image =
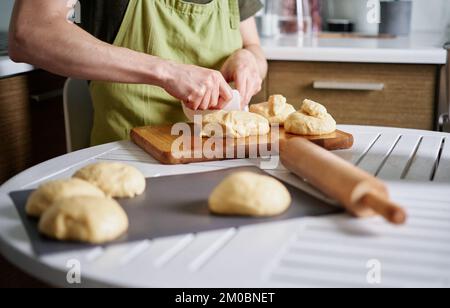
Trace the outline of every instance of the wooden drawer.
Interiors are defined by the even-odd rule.
[[[0,184],[19,172],[31,166],[65,153],[65,140],[62,89],[66,79],[40,70],[21,75],[0,79],[0,137],[1,141],[0,146]]]
[[[438,67],[433,65],[362,64],[354,63],[289,62],[274,61],[269,64],[268,93],[285,95],[290,103],[298,107],[306,97],[322,103],[326,106],[340,124],[348,124],[371,125],[399,127],[431,130],[435,127],[436,107],[435,103]],[[342,85],[342,83],[354,83],[375,86],[384,85],[383,90],[354,90],[318,89],[314,87],[314,82],[331,82],[335,85]]]
[[[6,79],[0,79],[0,136],[1,140],[0,147],[0,184],[21,170],[29,167],[32,159],[31,132],[31,115],[28,97],[27,87],[28,83],[25,75],[15,77]]]

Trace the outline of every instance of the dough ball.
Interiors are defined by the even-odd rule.
[[[271,95],[268,102],[269,112],[269,114],[273,116],[279,114],[284,111],[285,107],[286,107],[287,101],[285,97],[281,95]]]
[[[275,95],[270,97],[268,102],[257,104],[250,106],[250,111],[253,113],[258,114],[264,117],[273,125],[278,124],[283,127],[285,121],[290,115],[296,111],[292,105],[286,103],[286,98],[280,95]]]
[[[219,111],[203,116],[203,126],[202,137],[220,137],[243,138],[251,136],[265,135],[270,132],[270,126],[268,120],[261,116],[256,114],[244,111]],[[217,126],[212,130],[208,128],[214,128],[212,126]]]
[[[289,192],[283,184],[274,178],[249,172],[239,172],[229,176],[214,190],[209,199],[209,207],[212,213],[223,215],[234,215],[260,217],[267,217],[280,215],[288,209],[291,203],[291,197]]]
[[[327,114],[323,116],[319,117],[315,117],[307,115],[301,112],[296,112],[287,119],[285,123],[285,131],[288,133],[307,136],[324,135],[332,133],[336,130],[336,122],[331,115]]]
[[[315,117],[320,117],[324,116],[329,113],[328,112],[326,108],[322,105],[318,103],[311,100],[305,99],[300,110],[302,113]]]
[[[83,197],[73,197],[59,200],[44,213],[39,223],[39,231],[48,237],[63,241],[73,241],[99,244],[111,241],[116,239],[127,231],[129,225],[127,215],[118,203],[112,199],[95,197]]]
[[[307,136],[322,135],[333,133],[336,129],[337,124],[333,117],[328,113],[326,108],[320,104],[310,100],[305,100],[300,110],[290,115],[285,123],[285,131],[288,133]]]
[[[26,205],[26,213],[30,216],[39,218],[55,201],[64,198],[79,196],[106,197],[102,190],[86,181],[79,179],[69,179],[67,180],[59,180],[46,183],[42,185],[30,195]]]
[[[142,173],[133,167],[125,164],[113,162],[114,163],[104,162],[93,164],[82,169],[75,173],[74,177],[82,179],[100,188],[107,196],[117,198],[131,198],[141,194],[145,191],[146,181]]]

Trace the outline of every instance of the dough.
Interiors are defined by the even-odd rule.
[[[251,136],[264,135],[268,134],[270,131],[270,126],[268,120],[261,116],[256,114],[244,111],[224,111],[222,110],[203,116],[203,126],[202,137],[220,137],[243,138]],[[209,124],[215,124],[223,129],[217,131],[218,129],[214,130],[214,132],[210,132],[206,129]]]
[[[72,241],[85,242],[95,244],[99,244],[114,240],[127,231],[129,225],[127,215],[118,203],[112,199],[96,197],[89,197],[81,196],[62,199],[56,202],[43,214],[39,224],[39,231],[43,234],[51,238],[64,241]]]
[[[235,215],[261,217],[266,217],[280,215],[288,209],[291,203],[291,197],[286,187],[279,181],[271,177],[248,172],[237,172],[228,177],[214,190],[209,199],[209,207],[212,213],[223,215]]]
[[[105,197],[105,194],[97,187],[87,182],[80,179],[70,179],[68,180],[59,180],[46,183],[42,185],[30,195],[26,205],[26,211],[29,216],[35,217],[39,217],[56,201],[63,198],[78,196],[82,196]]]
[[[332,116],[328,114],[319,118],[311,116],[305,114],[300,112],[296,112],[287,119],[285,123],[285,131],[288,133],[307,136],[322,135],[333,133],[336,129],[336,123]]]
[[[82,169],[75,173],[74,177],[82,179],[100,188],[107,196],[115,198],[131,198],[141,194],[145,191],[146,183],[145,177],[134,167],[120,163],[114,163],[102,162],[100,163],[92,164]]]
[[[285,123],[285,132],[300,135],[310,136],[317,135],[323,135],[333,133],[336,129],[336,122],[332,116],[328,113],[325,107],[319,104],[306,99],[302,107],[299,111],[294,113],[289,116]]]
[[[319,117],[324,116],[328,113],[327,109],[322,105],[318,103],[308,99],[305,99],[301,107],[300,111],[305,114],[308,115],[315,117]]]
[[[285,107],[286,107],[286,103],[287,101],[285,97],[281,95],[273,95],[269,97],[268,105],[269,109],[269,115],[274,116],[283,112]]]
[[[285,122],[289,115],[295,112],[295,108],[291,105],[286,103],[286,98],[281,95],[275,95],[270,97],[268,102],[257,104],[250,106],[250,111],[253,113],[258,114],[266,118],[272,125],[277,124],[283,126]]]

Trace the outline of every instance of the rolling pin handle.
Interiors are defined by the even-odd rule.
[[[405,211],[399,206],[388,200],[388,199],[384,198],[373,192],[370,192],[361,199],[359,204],[365,207],[371,208],[375,212],[383,217],[388,221],[394,224],[399,225],[405,224],[407,219],[407,215]]]
[[[379,214],[394,224],[401,224],[405,223],[407,216],[405,212],[402,208],[390,201],[388,190],[384,183],[370,174],[333,154],[302,138],[293,138],[288,141],[284,141],[280,142],[280,153],[281,161],[286,168],[301,178],[306,180],[312,185],[328,196],[338,201],[350,212],[358,217],[364,217],[373,215],[374,213]]]

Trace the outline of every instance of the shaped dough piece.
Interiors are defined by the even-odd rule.
[[[106,197],[102,190],[86,181],[79,179],[69,179],[67,180],[59,180],[46,183],[42,185],[30,195],[26,205],[26,211],[29,216],[39,218],[55,201],[64,198],[79,196]]]
[[[320,117],[324,116],[329,113],[328,112],[326,108],[322,105],[318,103],[311,100],[305,99],[300,110],[300,112],[305,113],[303,114],[309,115],[315,117]]]
[[[205,115],[203,118],[203,126],[202,137],[219,137],[242,138],[252,136],[265,135],[270,132],[270,126],[268,120],[261,116],[256,114],[244,111],[219,111]],[[216,129],[213,132],[208,129],[208,124],[217,125]],[[219,126],[222,128],[219,130]]]
[[[284,96],[280,95],[272,95],[269,99],[268,103],[269,109],[269,114],[273,116],[277,115],[283,112],[286,106],[287,102],[286,98]]]
[[[264,117],[273,125],[278,124],[283,127],[284,123],[289,116],[297,110],[291,105],[286,103],[286,98],[280,95],[275,95],[270,97],[269,102],[259,103],[261,104],[255,104],[250,106],[250,111],[253,113],[258,114]]]
[[[100,244],[111,241],[116,239],[127,231],[129,224],[127,215],[118,203],[112,199],[95,197],[86,197],[74,197],[59,200],[43,214],[39,224],[39,231],[48,237],[63,241],[73,241]]]
[[[82,179],[100,188],[108,197],[119,198],[131,198],[141,194],[145,191],[146,183],[145,178],[140,171],[133,167],[122,163],[116,163],[103,162],[99,163],[93,164],[81,169],[73,177]]]
[[[285,123],[285,131],[288,133],[307,136],[322,135],[333,133],[337,128],[336,122],[331,115],[327,114],[320,117],[315,117],[305,114],[301,112],[296,112],[289,116]]]
[[[292,200],[289,192],[283,184],[274,178],[249,172],[239,172],[231,175],[218,185],[209,198],[209,207],[212,213],[223,215],[237,215],[242,216],[265,217],[276,216],[285,212],[289,207]]]

